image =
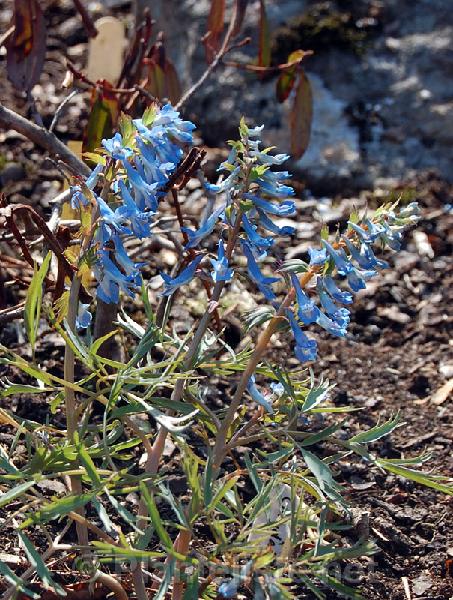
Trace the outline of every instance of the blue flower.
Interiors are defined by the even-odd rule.
[[[262,177],[257,179],[256,182],[261,190],[266,194],[273,197],[278,198],[287,198],[288,196],[292,196],[296,193],[292,187],[281,184],[276,181],[271,180],[270,175],[266,179],[267,172]]]
[[[157,209],[157,202],[155,193],[159,186],[159,183],[148,184],[140,173],[131,166],[129,162],[125,161],[123,165],[126,171],[127,177],[134,190],[135,197],[135,201],[139,210],[143,211],[148,206],[154,213]],[[139,168],[140,162],[135,164]]]
[[[353,260],[355,260],[360,267],[364,269],[374,269],[375,267],[382,268],[388,268],[389,266],[387,262],[377,259],[372,250],[370,246],[363,242],[360,250],[354,246],[354,244],[344,235],[344,240]]]
[[[296,297],[298,308],[297,314],[300,320],[307,325],[315,322],[318,316],[319,310],[312,300],[303,291],[296,273],[291,272],[290,275],[291,281],[296,293]]]
[[[237,594],[240,583],[240,579],[236,577],[228,580],[224,580],[220,585],[218,589],[218,593],[223,597],[229,599],[234,598]]]
[[[203,258],[203,255],[197,255],[194,259],[179,275],[172,279],[169,275],[161,272],[161,276],[164,281],[164,288],[163,292],[161,292],[160,296],[170,296],[180,287],[190,282],[194,278],[196,270],[198,266]]]
[[[350,318],[349,319],[350,312],[345,308],[341,308],[337,307],[328,294],[324,287],[323,277],[318,277],[317,284],[317,290],[322,307],[330,318],[337,324],[341,331],[346,331]],[[319,323],[319,314],[318,316],[318,325]]]
[[[131,156],[132,156],[133,152],[131,148],[124,146],[123,141],[121,134],[117,132],[112,138],[108,139],[103,139],[102,144],[106,150],[109,155],[116,160],[125,160]]]
[[[269,414],[274,414],[274,411],[269,401],[257,388],[255,382],[255,378],[253,374],[249,380],[247,386],[247,390],[250,394],[253,400],[264,408]]]
[[[87,206],[89,203],[89,201],[82,190],[82,187],[86,188],[91,191],[95,188],[100,174],[104,168],[102,164],[98,164],[93,170],[86,180],[83,185],[75,185],[70,187],[71,193],[71,206],[73,209],[77,209],[81,206]]]
[[[328,253],[333,260],[336,267],[340,275],[345,275],[350,272],[353,268],[346,255],[340,250],[338,251],[333,248],[330,243],[323,239],[322,242]]]
[[[208,217],[198,230],[194,231],[183,226],[180,230],[187,234],[189,241],[186,245],[187,249],[193,248],[199,245],[202,240],[210,234],[213,230],[216,224],[218,219],[221,215],[225,209],[225,205],[222,205]]]
[[[276,297],[270,285],[278,281],[280,278],[269,277],[265,277],[261,272],[258,265],[255,260],[252,249],[246,241],[242,241],[243,252],[247,259],[248,271],[251,278],[256,284],[265,297],[270,301],[274,301]]]
[[[317,346],[316,341],[308,338],[303,331],[297,321],[292,311],[288,310],[286,314],[289,321],[296,344],[295,351],[296,358],[302,362],[316,360],[317,356]]]
[[[263,151],[253,150],[249,153],[254,157],[261,163],[267,165],[280,165],[287,161],[291,157],[286,154],[278,154],[273,156]]]
[[[228,267],[228,260],[225,255],[225,251],[223,241],[219,239],[218,249],[218,253],[217,260],[211,259],[210,260],[214,270],[210,273],[214,282],[222,281],[229,282],[232,278],[234,273],[233,269]]]
[[[284,236],[288,235],[289,236],[294,235],[295,231],[295,228],[291,226],[284,226],[280,227],[269,218],[266,213],[259,209],[257,210],[259,217],[259,222],[261,226],[269,231],[278,235]]]
[[[80,302],[78,309],[78,314],[76,320],[76,329],[87,329],[90,325],[92,320],[92,316],[88,309],[90,305],[88,304],[84,304]]]
[[[137,238],[142,239],[150,236],[151,233],[150,222],[153,217],[153,213],[149,212],[143,212],[139,211],[128,189],[123,180],[119,180],[118,185],[121,197],[124,204],[117,209],[117,211],[120,215],[129,220],[132,232]]]
[[[225,178],[222,182],[218,184],[214,184],[206,183],[204,184],[206,189],[210,192],[215,193],[219,193],[226,192],[230,190],[234,187],[237,182],[237,179],[241,169],[238,165],[234,169],[227,178]]]
[[[97,254],[97,260],[93,267],[94,274],[99,284],[97,290],[97,297],[107,303],[118,303],[119,299],[119,291],[121,290],[131,297],[133,297],[136,289],[141,283],[141,278],[139,272],[134,272],[128,276],[122,273],[111,259],[108,250],[99,250]]]
[[[351,304],[353,301],[353,297],[351,293],[346,290],[342,290],[338,288],[333,279],[330,275],[325,275],[323,278],[324,287],[334,300],[343,304]]]
[[[244,230],[251,245],[256,247],[259,249],[266,249],[273,245],[274,241],[270,238],[266,238],[261,236],[257,233],[256,228],[250,222],[245,214],[242,217],[242,223]]]
[[[330,318],[325,314],[320,310],[316,322],[329,333],[337,337],[343,337],[346,335],[346,331],[347,323],[344,322],[344,320],[340,323]],[[346,310],[345,308],[341,310]]]
[[[280,382],[273,382],[269,385],[273,393],[279,397],[280,397],[285,393],[285,389],[284,385]]]
[[[290,200],[285,200],[281,203],[277,205],[265,200],[258,196],[252,194],[246,193],[244,197],[251,200],[256,207],[260,209],[266,213],[275,215],[280,216],[289,216],[295,214],[295,205],[294,201]]]
[[[318,249],[310,248],[308,250],[310,256],[310,260],[309,264],[312,266],[319,266],[324,265],[327,260],[327,253],[325,248]]]
[[[357,269],[352,268],[347,274],[347,278],[348,284],[353,292],[357,292],[362,289],[366,288],[365,280],[370,278],[376,275],[376,271],[360,271]]]

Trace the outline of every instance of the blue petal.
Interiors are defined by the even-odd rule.
[[[173,294],[179,287],[188,283],[194,278],[196,270],[198,266],[203,258],[203,255],[197,255],[194,259],[179,275],[172,279],[169,275],[162,273],[160,274],[164,281],[164,288],[163,292],[161,292],[160,296],[169,296]]]
[[[253,400],[264,408],[269,414],[275,414],[271,404],[265,397],[258,389],[255,384],[255,377],[252,375],[249,380],[247,387],[247,390],[250,394]]]

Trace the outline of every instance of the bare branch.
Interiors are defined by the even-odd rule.
[[[91,172],[88,166],[72,152],[52,133],[43,128],[32,123],[17,113],[7,108],[0,104],[0,125],[8,129],[12,129],[23,135],[37,145],[47,150],[53,156],[59,156],[71,169],[74,172],[81,175],[88,176]]]

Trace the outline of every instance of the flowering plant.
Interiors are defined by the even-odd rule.
[[[54,423],[43,424],[5,414],[28,450],[20,465],[7,452],[0,455],[1,481],[8,488],[0,498],[0,505],[19,500],[18,534],[27,557],[44,583],[62,596],[66,593],[49,569],[49,558],[77,553],[74,567],[94,585],[107,587],[116,597],[191,599],[236,597],[240,589],[255,599],[297,598],[307,591],[322,599],[327,585],[352,598],[359,594],[328,573],[329,565],[375,552],[365,536],[350,545],[338,533],[350,516],[350,507],[334,477],[330,465],[353,455],[367,463],[451,494],[451,487],[439,477],[416,469],[425,457],[395,460],[380,458],[367,446],[400,426],[399,415],[349,438],[337,434],[341,424],[328,417],[352,409],[328,404],[331,383],[307,373],[306,364],[317,360],[317,343],[306,327],[318,326],[335,337],[346,337],[354,295],[387,264],[374,254],[377,247],[399,251],[403,230],[417,221],[418,206],[387,204],[368,216],[351,215],[346,228],[331,238],[324,230],[319,245],[309,250],[307,260],[271,261],[276,240],[294,233],[287,217],[296,218],[295,191],[288,183],[291,175],[280,168],[289,157],[261,146],[262,127],[249,128],[243,119],[227,159],[219,165],[220,180],[213,184],[202,180],[207,199],[206,211],[197,229],[186,225],[177,194],[199,172],[203,154],[192,147],[194,126],[168,104],[148,108],[141,119],[121,118],[119,132],[102,142],[102,150],[90,156],[97,164],[87,178],[74,179],[70,201],[81,217],[76,246],[65,253],[74,271],[56,304],[43,303],[48,320],[66,342],[64,377],[42,370],[34,354],[31,363],[2,346],[2,363],[38,382],[27,387],[5,381],[3,397],[19,392],[48,395]],[[171,195],[181,236],[174,241],[180,257],[172,273],[163,272],[158,306],[150,300],[143,262],[135,262],[128,251],[128,241],[151,239],[165,217],[164,200]],[[221,300],[236,283],[255,287],[266,303],[245,315],[246,330],[261,329],[256,341],[235,351],[222,338]],[[183,339],[167,325],[178,294],[186,300],[198,280],[207,292],[205,311]],[[104,336],[91,340],[91,313],[98,321],[105,309],[140,294],[146,320],[138,323],[123,310]],[[42,286],[50,265],[50,252],[33,277],[26,303],[26,330],[34,348],[41,309]],[[266,360],[273,335],[291,333],[300,369],[296,373]],[[34,591],[27,585],[28,571],[21,577],[0,561],[0,570],[12,586],[6,597],[18,590],[33,597]],[[127,358],[121,361],[102,351],[103,344],[121,332],[128,340]],[[165,466],[167,449],[174,444],[179,456],[174,470],[184,483],[178,491]],[[223,378],[234,379],[235,394],[226,394],[220,406],[212,402]],[[40,556],[31,540],[40,531],[50,540],[47,551]],[[55,479],[64,482],[53,496],[42,492]],[[66,427],[59,420],[61,402],[65,402]],[[76,525],[76,539],[71,541],[71,523]],[[95,290],[97,308],[89,293]],[[58,521],[58,536],[51,534]]]

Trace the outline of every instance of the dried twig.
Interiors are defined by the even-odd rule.
[[[58,156],[70,167],[73,172],[87,176],[92,172],[87,165],[72,152],[52,133],[43,128],[36,125],[17,113],[7,108],[0,104],[0,125],[8,129],[12,129],[20,133],[33,142],[46,150],[53,156]]]

